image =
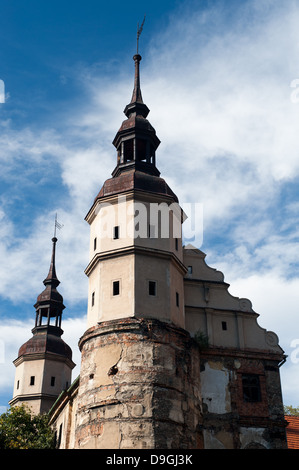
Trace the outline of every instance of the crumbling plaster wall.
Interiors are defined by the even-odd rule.
[[[204,448],[209,449],[267,448],[271,449],[278,448],[286,448],[286,444],[283,411],[278,364],[269,358],[250,357],[250,353],[237,356],[224,351],[222,356],[214,350],[207,349],[201,353],[201,383],[202,409],[203,415],[202,420]],[[261,395],[261,400],[256,402],[248,402],[243,399],[242,374],[255,374],[259,376]]]
[[[188,334],[183,330],[157,320],[128,318],[122,320],[102,323],[86,332],[80,343],[82,358],[76,428],[76,448],[121,448],[125,449],[144,448],[202,448],[202,434],[200,429],[201,411],[199,350]]]
[[[209,413],[223,414],[231,411],[231,397],[229,389],[231,372],[220,362],[207,361],[201,369],[201,385],[202,403],[205,404]]]
[[[234,438],[230,424],[229,419],[231,412],[231,401],[232,399],[230,390],[232,378],[234,379],[234,372],[226,367],[222,360],[207,360],[201,359],[201,390],[203,409],[203,416],[207,418],[205,424],[203,424],[204,429],[203,436],[205,449],[226,449],[235,448]]]

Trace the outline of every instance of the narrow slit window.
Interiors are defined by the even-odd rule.
[[[178,250],[178,238],[175,238],[175,248],[177,252]]]
[[[188,266],[188,274],[191,275],[192,275],[192,266]]]
[[[53,375],[51,378],[51,386],[54,387],[55,385],[55,378]]]
[[[225,331],[227,330],[227,322],[226,321],[222,321],[222,330]]]
[[[60,424],[59,429],[58,440],[57,438],[56,447],[58,448],[60,447],[62,436],[62,424]]]
[[[148,286],[148,292],[150,296],[156,296],[156,281],[149,281]]]
[[[17,384],[17,389],[19,389],[19,387],[20,381],[18,379]]]
[[[180,293],[176,292],[176,306],[179,307],[179,294]]]
[[[35,383],[35,376],[31,376],[30,379],[30,384],[32,387]]]
[[[94,306],[95,298],[95,292],[92,293],[91,302],[91,306],[93,307]]]
[[[120,285],[119,281],[113,281],[113,296],[115,296],[119,295],[120,291]]]
[[[119,239],[119,226],[114,226],[113,231],[113,239]]]
[[[97,239],[95,236],[94,241],[94,252],[96,250],[97,246]]]

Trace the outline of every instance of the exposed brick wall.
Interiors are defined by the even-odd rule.
[[[79,343],[82,354],[82,362],[76,412],[72,421],[72,430],[75,434],[75,448],[136,449],[140,448],[181,449],[212,448],[238,449],[243,448],[286,448],[285,422],[283,411],[278,363],[280,359],[264,351],[243,351],[226,348],[210,348],[204,349],[193,340],[186,331],[156,320],[127,318],[103,323],[90,329],[84,334]],[[250,403],[243,400],[242,374],[258,374],[260,381],[261,401]]]
[[[82,360],[76,429],[76,448],[111,448],[197,448],[202,446],[202,435],[199,427],[201,419],[200,396],[199,350],[187,332],[156,320],[147,320],[125,319],[100,324],[86,332],[80,342]]]
[[[260,360],[252,360],[242,359],[240,368],[237,371],[237,393],[235,399],[238,413],[242,416],[252,417],[253,418],[258,417],[262,417],[264,418],[269,417],[268,402],[268,398],[266,386],[266,381],[264,367]],[[252,403],[244,401],[243,392],[242,378],[244,374],[254,374],[259,377],[261,396],[261,401]]]
[[[209,348],[201,351],[201,374],[204,374],[207,367],[220,371],[228,377],[225,390],[219,390],[220,395],[213,399],[223,400],[222,412],[210,412],[209,405],[204,403],[203,408],[202,427],[205,439],[205,448],[267,448],[271,449],[286,448],[285,422],[283,414],[283,410],[278,363],[277,359],[262,351],[239,351],[226,348]],[[244,402],[242,378],[243,374],[254,374],[259,377],[261,400],[256,402]],[[227,411],[223,411],[224,405]]]

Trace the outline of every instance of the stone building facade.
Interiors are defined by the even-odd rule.
[[[131,101],[124,110],[126,116],[113,142],[117,152],[117,163],[111,178],[104,183],[86,217],[90,227],[90,260],[85,272],[89,279],[87,329],[79,341],[81,356],[80,376],[68,387],[63,387],[50,409],[51,423],[56,430],[58,447],[66,449],[203,449],[287,448],[279,369],[286,359],[275,334],[260,327],[250,301],[232,296],[221,272],[205,264],[205,254],[194,246],[182,244],[182,225],[186,217],[175,194],[160,175],[156,165],[156,151],[160,142],[147,118],[149,110],[143,102],[140,85],[140,54],[134,57],[135,67],[134,87]],[[17,403],[23,399],[15,389],[13,402]],[[63,360],[71,368],[70,357]]]

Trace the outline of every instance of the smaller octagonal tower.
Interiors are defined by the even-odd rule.
[[[64,309],[63,298],[57,289],[60,282],[57,277],[55,266],[55,255],[57,238],[53,237],[53,242],[51,263],[48,275],[44,281],[45,289],[37,298],[35,305],[36,313],[35,325],[32,330],[33,336],[20,347],[17,358],[14,362],[16,368],[13,398],[8,404],[12,405],[27,404],[35,414],[48,412],[60,393],[71,384],[71,372],[75,365],[73,361],[71,348],[65,343],[61,337],[63,333],[61,326],[62,313]]]

